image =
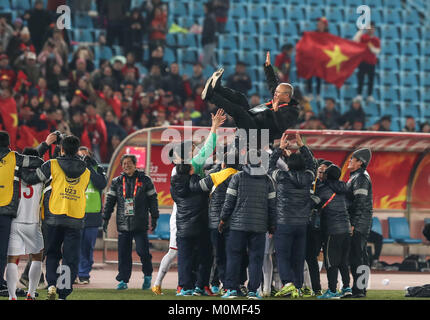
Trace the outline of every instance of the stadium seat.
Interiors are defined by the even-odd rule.
[[[401,69],[407,71],[417,71],[419,70],[418,65],[418,61],[417,59],[413,57],[404,56],[400,58],[400,61]]]
[[[177,37],[176,38],[177,35],[172,33],[168,33],[166,36],[166,42],[168,46],[175,47],[177,45],[177,41],[176,39]]]
[[[426,57],[430,56],[430,41],[427,41],[422,43],[423,45],[423,50],[422,55],[424,56],[428,56]]]
[[[357,94],[356,88],[355,88],[350,85],[344,85],[341,89],[341,96],[343,99],[347,99],[350,100],[354,98]]]
[[[287,9],[286,15],[288,20],[301,21],[305,20],[304,11],[302,7],[298,6],[291,6],[288,11]]]
[[[217,62],[222,65],[231,65],[235,66],[237,61],[237,55],[235,50],[223,49],[219,50],[218,51],[218,57]]]
[[[421,35],[422,35],[424,39],[429,40],[430,40],[430,25],[426,25],[421,28]]]
[[[389,24],[397,24],[401,22],[402,21],[401,14],[399,9],[389,8],[385,8],[383,12],[383,22]],[[372,14],[371,16],[373,21],[374,17],[374,10],[372,10]]]
[[[274,35],[275,36],[263,35],[261,37],[260,35],[259,49],[261,50],[275,52],[279,51],[279,43],[278,38]]]
[[[260,20],[258,23],[259,29],[259,33],[263,35],[272,35],[270,36],[278,35],[277,28],[275,22],[271,20]]]
[[[204,68],[203,73],[205,79],[209,78],[215,71],[215,69],[211,66],[209,65]]]
[[[310,31],[314,31],[315,29],[315,23],[313,22],[305,21],[302,21],[298,22],[299,29],[299,33],[302,34],[303,32]]]
[[[403,26],[402,27],[402,34],[403,38],[410,40],[415,40],[420,38],[419,36],[419,32],[418,27],[409,25],[405,25]]]
[[[384,6],[391,8],[396,8],[401,9],[402,7],[401,0],[384,0]]]
[[[186,16],[184,17],[178,17],[177,20],[177,24],[181,27],[188,29],[192,27],[195,23],[195,21],[192,17]]]
[[[113,57],[113,53],[111,48],[107,46],[101,46],[103,47],[98,46],[94,46],[94,51],[96,60],[105,59],[105,60],[109,60]]]
[[[286,13],[284,9],[278,5],[270,4],[267,7],[267,13],[268,19],[278,21],[287,19],[286,18]]]
[[[400,91],[400,100],[403,101],[419,101],[419,90],[411,88],[402,88]]]
[[[357,31],[357,29],[356,25],[348,22],[344,23],[341,23],[340,28],[340,34],[339,36],[344,38],[351,39],[353,38]]]
[[[256,24],[253,20],[247,19],[242,19],[238,21],[239,30],[239,34],[244,35],[244,34],[253,35],[257,34],[256,25]]]
[[[257,50],[258,46],[258,37],[256,36],[248,35],[244,35],[239,38],[239,46],[240,50]]]
[[[9,0],[0,0],[0,11],[9,11],[11,8]]]
[[[423,91],[423,99],[425,102],[430,103],[430,87],[426,87],[428,88],[424,88]],[[427,108],[430,110],[430,107]]]
[[[415,24],[420,22],[420,18],[416,10],[405,10],[407,11],[403,11],[404,17],[405,17],[404,22],[408,24]]]
[[[400,79],[401,83],[403,86],[414,87],[418,85],[418,83],[417,74],[413,72],[401,72],[400,75]]]
[[[398,84],[398,76],[396,72],[392,71],[383,71],[381,72],[380,73],[380,79],[382,79],[381,84],[386,85],[393,86]]]
[[[169,3],[169,13],[171,14],[175,17],[185,17],[189,16],[189,12],[187,4],[183,2],[177,1],[173,1]]]
[[[410,233],[409,226],[407,219],[404,217],[388,217],[389,231],[390,238],[393,238],[397,243],[406,244],[418,244],[422,242],[422,240],[420,239],[414,239],[410,237]]]
[[[343,6],[343,0],[326,0],[326,4],[331,6],[335,6],[338,7]]]
[[[309,21],[314,21],[323,16],[324,16],[323,12],[320,7],[310,5],[306,7],[305,12],[306,19]]]
[[[399,30],[397,26],[393,24],[383,24],[385,25],[381,26],[381,33],[383,36],[383,38],[390,39],[396,39],[396,40],[400,38],[400,35]]]
[[[196,38],[194,34],[188,33],[189,34],[179,33],[177,36],[177,45],[181,47],[192,48],[196,48],[197,46]]]
[[[382,88],[381,93],[381,99],[385,101],[395,101],[399,100],[399,95],[397,90],[392,86],[386,86]]]
[[[263,4],[250,3],[248,6],[248,17],[254,20],[262,20],[267,18],[266,6]]]
[[[382,116],[388,115],[392,117],[392,118],[396,118],[400,116],[400,112],[398,106],[393,103],[395,102],[391,101],[389,102],[387,102],[383,103],[383,107],[381,109],[381,115],[384,115]]]
[[[232,35],[225,34],[218,36],[219,43],[219,47],[223,49],[235,49],[237,48],[237,44],[236,37]]]
[[[400,45],[401,49],[403,55],[413,55],[411,56],[417,55],[419,54],[418,47],[418,43],[414,41],[402,41],[401,46]]]
[[[177,49],[176,54],[177,52],[177,58],[178,62],[183,64],[185,63],[194,64],[198,59],[198,54],[197,49],[189,48],[185,48],[183,49]]]
[[[329,28],[333,23],[331,22],[340,22],[344,21],[344,13],[342,9],[338,7],[328,7],[330,8],[326,8],[326,18],[328,19],[329,23]]]
[[[278,26],[279,34],[284,36],[288,35],[289,36],[296,36],[298,35],[298,31],[296,23],[291,21],[285,20],[278,22]]]
[[[398,65],[396,57],[392,55],[382,55],[379,60],[382,68],[384,70],[398,70]]]
[[[240,50],[238,56],[239,54],[239,60],[244,62],[249,66],[256,66],[258,65],[257,60],[257,55],[254,51],[250,51]]]
[[[75,29],[74,32],[74,37],[75,41],[82,42],[93,42],[93,38],[91,34],[91,33],[86,30],[79,29]]]
[[[397,41],[391,40],[382,40],[381,47],[381,52],[386,54],[397,55],[399,54],[399,46]]]
[[[170,239],[170,214],[160,214],[157,222],[157,226],[155,230],[154,230],[152,234],[148,234],[148,239],[151,240],[159,239],[166,240]]]
[[[91,30],[93,27],[93,22],[91,18],[91,17],[87,16],[89,15],[85,13],[76,13],[75,16],[74,22],[74,26],[78,28],[86,29],[90,28]]]
[[[368,128],[370,127],[379,121],[380,117],[366,117],[366,120],[365,127]]]
[[[12,0],[11,3],[11,8],[17,10],[21,11],[30,10],[31,8],[29,0]]]
[[[401,127],[400,123],[399,118],[393,118],[391,122],[390,130],[395,132],[399,132],[401,131]]]
[[[246,4],[240,3],[231,3],[230,6],[229,13],[230,17],[232,17],[238,19],[246,19],[247,17],[247,8]]]
[[[420,109],[419,104],[415,104],[412,103],[408,104],[402,104],[400,109],[401,113],[401,115],[404,119],[407,116],[411,116],[415,118],[415,119],[419,119],[420,117],[421,110]]]
[[[375,117],[379,117],[380,116],[380,112],[378,106],[378,104],[374,103],[367,103],[363,108],[367,116]]]
[[[196,18],[204,16],[204,11],[203,4],[202,2],[194,1],[190,1],[189,4],[189,15]]]
[[[345,2],[345,6],[350,7],[355,7],[355,8],[363,4],[363,2],[359,0],[344,0]]]
[[[226,25],[226,29],[227,33],[235,35],[238,31],[238,27],[237,29],[236,21],[232,19],[228,19]]]
[[[381,222],[380,222],[379,218],[375,217],[373,217],[372,220],[372,231],[373,231],[381,235],[383,235]],[[383,241],[383,243],[387,244],[388,243],[394,243],[394,239],[388,238],[384,238]]]

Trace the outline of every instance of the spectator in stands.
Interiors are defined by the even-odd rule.
[[[323,32],[328,33],[328,21],[326,17],[322,17],[318,19],[316,32]],[[315,77],[316,81],[316,88],[317,100],[320,101],[321,83],[321,78],[317,77]],[[310,100],[312,100],[313,96],[312,91],[313,93],[312,86],[312,78],[311,78],[307,80],[307,89],[309,96]]]
[[[150,123],[150,119],[147,114],[143,113],[140,116],[139,120],[135,127],[133,128],[136,130],[144,129],[145,128],[149,128],[153,126],[151,122]]]
[[[51,65],[56,64],[60,65],[60,68],[63,64],[63,61],[60,55],[57,51],[55,45],[55,44],[52,39],[48,39],[45,43],[45,44],[42,50],[37,58],[37,60],[40,66],[42,74],[45,75],[47,74],[47,70]]]
[[[179,99],[182,103],[185,99],[185,95],[184,84],[182,77],[179,73],[179,66],[177,62],[173,62],[170,66],[170,70],[168,74],[163,78],[163,82],[162,86],[163,90],[167,91],[171,91],[175,97],[175,98],[179,98]]]
[[[379,121],[379,127],[378,131],[391,131],[391,122],[392,124],[391,116],[387,115],[384,115]]]
[[[67,65],[69,49],[67,44],[65,40],[64,41],[63,31],[59,29],[55,28],[53,30],[52,38],[56,51],[60,56],[63,62],[64,62],[63,66],[66,70]]]
[[[125,45],[125,49],[127,53],[132,52],[135,56],[138,62],[141,62],[143,57],[143,38],[146,32],[146,22],[139,9],[138,8],[134,8],[131,13],[128,19],[125,29],[125,39],[126,37]]]
[[[167,116],[165,108],[161,107],[156,111],[154,111],[155,118],[154,122],[154,126],[156,127],[161,126],[169,126],[170,124],[167,120]]]
[[[29,12],[28,25],[29,31],[30,29],[31,39],[34,45],[37,55],[41,51],[45,40],[45,35],[47,32],[52,19],[50,13],[44,8],[44,4],[42,0],[36,0],[34,8]]]
[[[189,98],[185,101],[184,108],[182,115],[183,119],[186,112],[188,112],[190,116],[190,120],[192,121],[192,125],[194,126],[198,126],[200,123],[201,118],[202,116],[200,112],[196,110],[195,109],[195,105],[194,100],[193,98]]]
[[[104,65],[100,67],[100,70],[97,70],[92,74],[91,79],[92,77],[91,82],[95,90],[102,90],[104,84],[108,84],[112,87],[116,87],[116,81],[112,73],[112,69],[108,61]]]
[[[225,32],[225,28],[227,21],[228,17],[228,13],[230,5],[230,1],[228,0],[213,0],[213,7],[215,12],[217,25],[217,30],[220,34]]]
[[[377,57],[381,50],[381,46],[380,39],[375,36],[375,25],[372,23],[370,23],[370,27],[364,35],[362,28],[357,32],[353,39],[354,41],[366,44],[368,48],[365,58],[358,68],[357,78],[358,82],[358,88],[357,90],[358,94],[357,98],[362,99],[362,91],[364,83],[364,78],[367,74],[368,84],[368,92],[367,102],[373,102],[374,100],[372,96],[374,79],[375,73],[375,68],[378,61]]]
[[[206,107],[206,105],[205,101],[201,98],[201,94],[204,88],[204,86],[197,86],[193,92],[193,96],[195,105],[195,109],[199,111],[203,111]]]
[[[361,100],[354,98],[352,102],[350,109],[343,115],[341,121],[343,124],[343,129],[351,129],[353,125],[354,122],[357,121],[364,123],[366,115],[363,109],[361,104]]]
[[[206,80],[203,75],[203,66],[200,62],[196,62],[193,66],[193,72],[192,76],[188,80],[192,90],[194,91],[197,86],[204,86]]]
[[[423,122],[425,123],[422,123],[420,128],[420,132],[425,133],[430,133],[430,124],[427,122]]]
[[[164,48],[166,40],[166,35],[168,30],[167,27],[167,13],[160,6],[156,6],[154,10],[154,16],[150,23],[149,36],[149,47],[151,51],[157,47],[160,46]]]
[[[307,112],[306,115],[305,119],[308,119],[300,125],[300,129],[317,130],[321,130],[326,129],[326,128],[323,124],[319,118],[314,115],[313,116],[313,112]]]
[[[165,75],[167,71],[167,65],[164,61],[163,59],[164,55],[164,50],[162,46],[158,46],[152,50],[151,51],[151,56],[148,62],[147,63],[147,69],[150,71],[153,65],[158,65],[160,69],[161,74]]]
[[[0,17],[0,52],[4,52],[7,49],[9,42],[13,35],[14,30],[13,29],[7,22],[5,17]]]
[[[47,69],[47,71],[46,76],[48,89],[52,92],[56,94],[60,94],[60,81],[67,79],[62,75],[61,70],[61,66],[57,64],[54,64],[53,66]]]
[[[111,140],[113,136],[117,136],[120,140],[123,140],[127,135],[126,131],[118,124],[118,121],[115,115],[112,111],[107,111],[104,117],[104,119],[108,136],[108,141],[110,141]]]
[[[74,53],[73,52],[72,60],[70,63],[69,68],[73,70],[78,69],[80,68],[77,64],[78,60],[82,58],[85,62],[85,71],[89,72],[93,72],[95,68],[94,61],[94,54],[90,48],[88,46],[80,45]]]
[[[133,125],[133,119],[129,116],[125,116],[121,118],[120,123],[120,124],[125,131],[127,135],[129,135],[135,131],[135,129]]]
[[[123,47],[124,43],[124,23],[126,15],[129,10],[130,2],[128,1],[106,0],[102,2],[102,11],[106,13],[107,23],[107,36],[106,40],[108,46],[112,48],[116,40],[118,40],[118,44]]]
[[[107,140],[108,142],[107,130],[105,122],[101,116],[97,113],[94,105],[90,103],[86,105],[85,110],[87,117],[85,125],[87,130],[91,145],[91,149],[94,154],[94,158],[99,162],[108,162],[107,155]]]
[[[114,80],[114,84],[113,89],[114,91],[118,91],[120,89],[120,85],[123,83],[124,77],[122,71],[124,66],[126,62],[126,58],[122,56],[116,56],[111,60],[112,68],[112,76]]]
[[[291,66],[291,56],[294,49],[293,45],[289,43],[284,45],[283,45],[281,49],[282,52],[276,56],[275,63],[275,68],[276,66],[278,72],[278,76],[281,82],[285,82],[289,83],[290,81],[290,77],[289,77]]]
[[[12,64],[15,64],[17,59],[19,58],[28,51],[35,53],[35,48],[32,43],[30,37],[30,33],[28,28],[24,27],[19,33],[15,33],[13,37],[10,39],[9,44],[7,50],[7,54],[9,57]]]
[[[364,122],[359,120],[355,120],[357,121],[354,121],[352,125],[351,130],[359,131],[364,130]]]
[[[201,41],[203,49],[203,58],[202,63],[204,67],[210,65],[214,68],[218,67],[215,59],[216,37],[217,23],[216,18],[213,12],[212,4],[209,2],[203,4],[204,8],[205,16],[203,23],[203,28],[202,32]]]
[[[261,100],[259,95],[256,93],[255,93],[251,95],[250,100],[250,106],[253,107],[254,107],[261,104]]]
[[[137,81],[138,81],[140,77],[140,73],[139,70],[135,64],[136,60],[136,55],[132,52],[128,52],[126,55],[126,62],[124,66],[123,67],[122,72],[125,79],[127,74],[127,73],[131,71],[134,72],[135,76],[134,80]],[[141,56],[140,59],[142,58]]]
[[[339,128],[339,124],[341,117],[340,113],[336,110],[336,104],[334,99],[332,98],[327,98],[325,101],[325,106],[324,108],[319,115],[319,118],[323,124],[327,129],[330,129],[335,130]]]
[[[32,83],[33,85],[37,84],[37,82],[40,76],[41,75],[39,66],[37,64],[36,59],[36,55],[33,51],[29,51],[22,55],[16,60],[15,67],[19,70],[23,71],[26,76],[28,81]]]
[[[406,122],[405,127],[401,130],[404,132],[416,132],[416,125],[414,117],[413,117],[409,115],[407,116],[406,117]]]
[[[17,18],[13,21],[13,23],[12,27],[14,32],[16,32],[20,33],[20,32],[23,28],[24,27],[23,20],[19,17]]]
[[[158,65],[153,65],[150,70],[150,72],[148,76],[144,78],[143,82],[144,90],[147,91],[154,91],[158,89],[162,88],[162,80],[160,66]]]
[[[8,76],[10,85],[13,86],[15,85],[16,78],[16,74],[14,70],[12,68],[9,63],[9,59],[7,55],[5,54],[1,54],[0,57],[0,76],[6,75]]]
[[[246,70],[246,65],[243,61],[238,61],[236,64],[235,73],[231,75],[227,78],[227,87],[228,87],[236,91],[238,91],[246,95],[247,95],[248,91],[252,88],[252,85],[250,77],[247,73]]]

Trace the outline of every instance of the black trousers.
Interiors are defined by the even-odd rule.
[[[375,244],[374,245],[374,250],[375,250],[372,256],[372,261],[377,260],[379,260],[380,255],[382,250],[383,242],[383,236],[380,234],[373,231],[370,231],[369,238],[368,236],[367,242]]]
[[[12,220],[12,216],[0,216],[0,286],[6,285],[6,283],[4,279],[4,273],[6,268],[7,262],[7,256],[9,240]]]
[[[211,241],[213,249],[214,257],[213,271],[213,275],[211,283],[212,285],[219,286],[219,281],[225,285],[226,256],[226,236],[225,238],[226,233],[219,233],[217,229],[211,229],[210,231]]]
[[[316,91],[317,95],[319,95],[321,90],[321,78],[317,77],[312,77],[307,80],[307,89],[308,93],[312,93],[312,79],[315,78],[316,80]]]
[[[325,267],[327,271],[328,282],[330,291],[336,292],[337,288],[337,283],[338,273],[341,268],[347,268],[349,255],[350,245],[350,239],[351,237],[349,233],[340,234],[330,235],[325,239],[323,248],[324,252],[324,261]],[[349,273],[347,272],[344,274],[342,274],[342,283],[343,281],[345,286],[350,282]]]
[[[364,235],[359,232],[354,231],[353,235],[350,240],[349,265],[350,270],[353,277],[353,286],[352,288],[353,294],[360,293],[364,293],[367,291],[364,289],[359,289],[357,286],[357,281],[360,275],[357,272],[357,268],[360,266],[368,266],[367,244],[367,235]],[[349,286],[349,282],[346,282],[343,277],[348,273],[348,268],[342,267],[340,269],[344,285],[345,286]]]
[[[73,283],[77,275],[78,271],[80,248],[82,230],[63,226],[57,226],[47,225],[47,243],[45,244],[46,256],[46,278],[48,282],[48,286],[57,286],[57,291],[60,299],[67,299],[65,298],[73,292]],[[62,260],[62,267],[66,267],[66,269],[62,269],[62,273],[57,274],[60,260]],[[62,281],[57,285],[57,280],[61,275],[63,281]]]
[[[136,245],[136,252],[140,258],[142,266],[142,271],[145,276],[151,276],[153,271],[152,262],[152,256],[149,250],[149,243],[147,233],[147,231],[135,231],[131,232],[118,232],[118,274],[116,278],[117,281],[123,281],[127,284],[131,276],[132,270],[132,241],[134,237]]]
[[[178,277],[179,285],[185,290],[192,290],[195,286],[202,288],[209,285],[209,281],[212,262],[212,253],[209,232],[203,232],[202,234],[190,237],[177,237],[178,257]],[[194,251],[197,259],[196,278],[193,276],[193,261],[192,257]]]
[[[317,230],[308,225],[307,231],[306,250],[306,262],[307,262],[311,280],[312,288],[314,292],[321,290],[320,275],[319,269],[318,258],[320,252],[323,245],[323,238],[321,230]]]
[[[373,89],[374,80],[375,72],[375,65],[368,64],[368,63],[363,62],[359,65],[358,70],[357,76],[358,82],[358,94],[361,96],[364,83],[364,78],[367,74],[368,80],[368,96],[372,95]]]

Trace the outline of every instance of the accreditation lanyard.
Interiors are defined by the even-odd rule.
[[[286,104],[282,104],[278,106],[278,108],[282,108],[283,107],[288,106],[288,103],[284,103]],[[273,100],[270,100],[272,101],[266,103],[267,107],[269,105],[273,105]],[[269,109],[273,111],[274,110],[273,106],[272,108]]]
[[[123,177],[123,196],[125,200],[126,198],[126,179],[124,175]],[[134,186],[133,199],[135,198],[137,191],[138,179],[137,176],[135,182]]]
[[[322,207],[322,209],[323,209],[332,201],[336,194],[337,193],[333,193],[332,195]]]

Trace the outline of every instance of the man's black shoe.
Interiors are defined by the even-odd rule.
[[[355,299],[360,298],[364,298],[367,296],[363,293],[358,293],[354,294],[350,297],[353,298],[357,298]]]
[[[212,85],[211,86],[213,76],[211,76],[206,82],[205,86],[201,94],[201,96],[202,100],[207,101],[205,100],[210,100],[212,95],[213,90]]]
[[[212,86],[213,90],[217,90],[220,87],[221,81],[222,76],[224,72],[224,69],[222,68],[220,68],[213,74],[212,79]]]

